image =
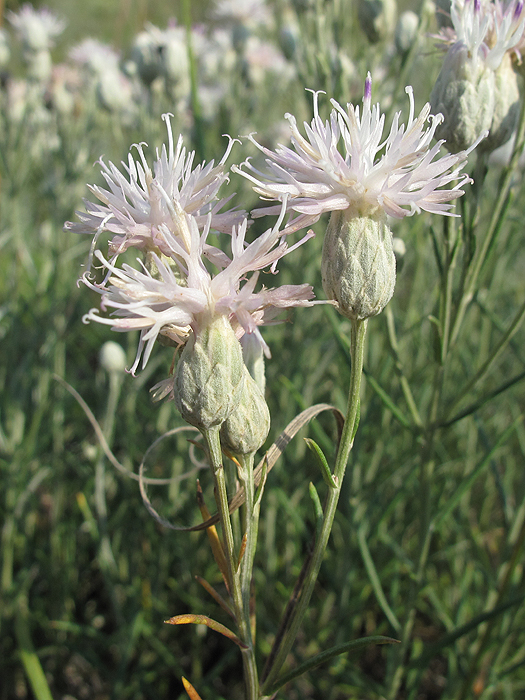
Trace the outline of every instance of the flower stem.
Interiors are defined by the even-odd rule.
[[[359,420],[360,392],[364,355],[367,319],[359,321],[352,321],[351,351],[352,365],[347,414],[336,460],[335,470],[333,475],[337,486],[329,490],[324,511],[323,522],[306,572],[305,579],[297,604],[290,616],[288,627],[275,654],[273,662],[261,687],[261,695],[271,693],[276,684],[281,669],[294,642],[300,626],[308,607],[318,575],[331,531],[349,455],[352,448],[356,429]]]
[[[219,427],[215,427],[203,432],[208,447],[211,467],[215,483],[216,499],[221,525],[223,531],[225,552],[228,568],[228,574],[232,606],[236,621],[239,638],[247,645],[247,649],[242,649],[242,654],[246,694],[246,700],[259,700],[259,690],[258,675],[251,632],[249,609],[249,604],[245,605],[244,600],[246,596],[243,592],[241,584],[241,567],[238,567],[238,555],[235,550],[233,531],[229,512],[228,497],[219,434]]]

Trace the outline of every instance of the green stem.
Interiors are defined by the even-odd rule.
[[[250,611],[251,585],[254,559],[256,548],[260,507],[259,503],[255,504],[255,492],[253,468],[254,458],[254,453],[247,455],[239,455],[238,458],[241,468],[239,471],[239,478],[244,488],[245,497],[244,514],[244,534],[246,538],[246,542],[244,554],[240,566],[240,580],[243,599],[244,611],[244,615],[246,619],[250,620]]]
[[[219,427],[214,427],[206,431],[202,431],[208,447],[211,468],[215,483],[216,499],[224,540],[225,553],[228,567],[228,576],[233,607],[239,637],[247,646],[242,652],[244,675],[246,690],[246,700],[259,700],[259,688],[258,675],[250,625],[249,606],[245,609],[238,558],[235,548],[233,532],[229,511],[228,496],[220,443]]]
[[[360,321],[352,321],[351,351],[352,365],[347,414],[338,452],[333,476],[337,486],[329,490],[325,507],[323,523],[308,566],[303,587],[297,604],[290,616],[288,627],[275,654],[273,662],[261,687],[261,695],[271,693],[276,684],[278,676],[294,642],[310,601],[328,542],[334,519],[349,455],[352,448],[359,415],[360,401],[360,390],[362,374],[367,323],[367,319]]]
[[[461,300],[454,322],[451,337],[451,344],[456,342],[466,310],[472,299],[475,291],[479,275],[486,262],[488,254],[492,248],[495,239],[500,229],[506,210],[505,206],[513,178],[525,141],[525,101],[522,101],[520,117],[514,151],[509,164],[505,172],[493,210],[492,215],[486,235],[482,245],[475,255],[474,262],[467,280],[466,288]]]

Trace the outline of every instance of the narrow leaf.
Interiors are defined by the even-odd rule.
[[[316,522],[316,534],[318,535],[322,526],[323,520],[323,512],[321,502],[317,491],[314,484],[310,481],[309,487],[309,491],[314,507],[315,516]]]
[[[379,384],[371,374],[369,374],[364,368],[363,373],[367,381],[375,392],[376,392],[385,405],[405,428],[411,429],[411,424],[409,420],[394,402],[392,398],[387,393]]]
[[[305,438],[306,443],[316,458],[317,463],[320,467],[323,479],[328,486],[332,488],[337,488],[337,484],[332,474],[325,456],[318,444],[313,440],[309,438]]]
[[[362,558],[375,594],[377,600],[387,618],[394,629],[398,634],[401,630],[401,625],[388,603],[385,595],[374,563],[366,541],[366,534],[364,528],[361,526],[358,530],[358,542]]]
[[[399,643],[399,640],[384,636],[372,636],[350,641],[330,648],[310,659],[286,674],[282,675],[270,689],[268,694],[274,693],[285,684],[298,677],[304,673],[333,658],[344,653],[349,652],[356,651],[371,644],[376,644],[380,645],[385,644]]]
[[[184,614],[182,615],[175,616],[164,622],[167,624],[177,625],[184,624],[200,624],[204,625],[228,638],[235,643],[242,649],[248,649],[249,647],[230,630],[220,623],[206,616],[191,614]]]
[[[213,556],[218,566],[228,591],[230,590],[229,573],[226,557],[216,529],[215,525],[211,525],[206,530]],[[204,521],[209,521],[211,516],[209,511],[205,503],[201,486],[199,480],[197,480],[197,502]]]
[[[183,677],[182,678],[182,682],[187,693],[190,699],[191,700],[203,700],[200,696],[189,681]]]
[[[226,612],[234,619],[235,617],[232,609],[220,594],[216,591],[214,587],[201,577],[196,574],[195,578],[197,581],[210,595],[220,606]]]

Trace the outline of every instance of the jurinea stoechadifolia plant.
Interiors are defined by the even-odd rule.
[[[150,168],[142,145],[137,146],[138,158],[130,153],[122,171],[112,163],[100,163],[108,188],[90,187],[98,202],[86,202],[86,213],[78,213],[80,223],[66,223],[68,230],[93,235],[91,259],[81,282],[100,295],[102,312],[93,308],[84,318],[123,331],[140,330],[139,348],[130,372],[145,366],[158,339],[182,350],[172,375],[152,389],[156,398],[172,398],[185,421],[201,430],[208,452],[223,536],[219,557],[237,631],[231,634],[242,650],[248,700],[272,693],[309,601],[328,539],[358,421],[360,387],[367,319],[382,312],[395,290],[395,262],[388,216],[401,219],[421,211],[452,216],[452,203],[471,180],[462,171],[469,154],[486,134],[478,134],[469,147],[455,154],[440,155],[443,140],[431,145],[443,116],[431,115],[428,103],[416,117],[412,88],[407,88],[410,109],[406,125],[398,112],[384,141],[385,114],[372,101],[372,80],[368,73],[362,107],[333,103],[328,122],[319,115],[319,92],[313,95],[314,117],[303,138],[292,115],[288,115],[293,149],[282,146],[273,152],[249,138],[265,155],[269,169],[263,174],[248,162],[235,169],[250,180],[261,197],[278,202],[253,211],[252,216],[275,215],[278,221],[250,243],[246,241],[248,220],[244,210],[224,209],[231,197],[219,199],[218,191],[228,178],[225,164],[233,145],[232,139],[221,162],[194,166],[194,153],[187,154],[180,137],[175,145],[169,116],[165,116],[169,137]],[[290,234],[315,224],[324,212],[331,214],[324,240],[321,266],[324,289],[330,303],[352,322],[352,371],[347,414],[333,473],[326,477],[330,486],[321,528],[298,601],[275,648],[260,688],[250,617],[250,589],[263,482],[256,496],[253,470],[255,452],[265,443],[271,422],[264,396],[263,354],[271,356],[259,328],[289,306],[313,306],[313,289],[308,283],[255,291],[261,270],[275,271],[280,259],[314,235],[310,231],[297,243],[289,247]],[[242,543],[235,542],[229,510],[221,448],[235,461],[245,497]],[[130,248],[141,250],[144,258],[137,268],[121,261],[123,252]],[[225,234],[228,245],[221,248],[208,242],[211,229]],[[103,232],[111,233],[107,258],[97,246]],[[98,282],[92,270],[93,260],[103,269]]]

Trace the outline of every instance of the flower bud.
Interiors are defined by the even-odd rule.
[[[437,139],[445,139],[445,146],[452,154],[468,149],[484,131],[490,129],[493,119],[495,104],[495,73],[480,60],[470,59],[468,48],[461,44],[455,44],[446,54],[441,71],[436,81],[430,97],[433,114],[441,113],[445,119],[437,128],[435,134]]]
[[[338,301],[340,314],[350,319],[362,320],[380,313],[393,295],[396,275],[396,266],[392,243],[392,234],[386,222],[386,216],[382,210],[371,216],[351,216],[350,210],[333,212],[325,235],[321,269],[322,273],[323,287],[328,298]]]
[[[232,453],[238,455],[244,455],[254,453],[262,446],[268,435],[270,426],[270,413],[263,394],[245,367],[245,379],[239,404],[221,426],[220,433],[221,444]]]
[[[99,353],[99,360],[100,364],[109,374],[114,373],[124,373],[126,368],[126,355],[121,345],[113,341],[107,341],[102,346]]]
[[[513,69],[510,55],[505,52],[502,62],[495,72],[495,83],[494,87],[495,97],[495,103],[493,116],[488,137],[479,145],[483,151],[490,152],[506,143],[511,137],[517,126],[519,114],[520,98],[517,77]]]
[[[244,333],[240,340],[242,348],[244,362],[249,373],[256,383],[262,393],[264,394],[265,388],[265,361],[263,352],[263,348],[261,343],[254,333]]]
[[[419,19],[416,13],[410,10],[402,13],[399,18],[395,30],[395,45],[398,52],[402,55],[408,53],[417,38],[419,23]]]
[[[395,21],[397,9],[395,0],[359,0],[358,9],[358,20],[368,40],[373,44],[385,39],[392,32],[395,25]]]
[[[186,344],[179,360],[174,378],[174,401],[184,420],[201,430],[208,430],[215,426],[220,426],[230,415],[237,406],[240,400],[245,380],[245,371],[240,344],[235,335],[227,318],[221,315],[215,317],[191,336]]]

